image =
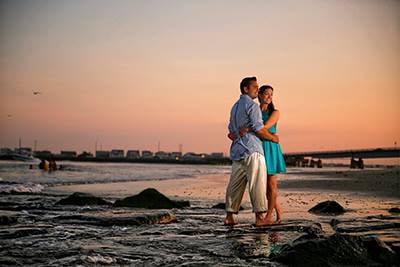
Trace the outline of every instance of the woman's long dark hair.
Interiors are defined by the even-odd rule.
[[[267,89],[271,89],[272,91],[274,90],[272,86],[268,85],[264,85],[259,88],[259,94],[263,94]],[[272,112],[276,110],[272,101],[270,102],[272,103],[268,104],[267,112],[270,116],[272,113]]]

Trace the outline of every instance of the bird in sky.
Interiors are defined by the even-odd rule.
[[[42,93],[39,91],[33,91],[33,95],[38,95]]]

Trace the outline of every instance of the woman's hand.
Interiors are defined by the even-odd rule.
[[[272,142],[279,143],[279,136],[275,134],[273,134],[273,136],[271,140]]]
[[[230,132],[228,135],[227,135],[230,140],[234,141],[237,137],[235,134]]]
[[[242,129],[241,127],[239,131],[240,133],[241,138],[242,137],[247,134],[247,133],[251,131],[251,129],[247,127],[242,127]]]

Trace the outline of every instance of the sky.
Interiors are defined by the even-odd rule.
[[[42,1],[0,0],[0,147],[17,147],[20,136],[23,146],[32,146],[37,139],[37,150],[49,150],[56,152],[61,150],[94,151],[96,141],[99,149],[148,149],[169,151],[178,151],[181,143],[184,152],[229,152],[230,141],[226,138],[230,109],[240,95],[239,83],[245,76],[256,76],[260,85],[269,84],[274,87],[274,102],[281,115],[278,127],[283,152],[389,147],[400,141],[400,1],[381,0],[255,1],[157,1],[153,0],[133,1],[102,1],[98,0]],[[35,96],[32,91],[41,91]]]

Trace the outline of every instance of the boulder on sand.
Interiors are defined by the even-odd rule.
[[[294,241],[292,245],[284,245],[279,252],[271,255],[272,259],[290,266],[393,266],[398,262],[398,257],[395,252],[378,238],[374,236],[357,236],[346,234],[341,234],[337,233],[329,237],[309,239],[299,239],[299,241]]]
[[[172,223],[178,221],[175,215],[171,213],[166,211],[154,212],[149,212],[126,210],[109,210],[97,211],[93,211],[83,212],[78,214],[60,215],[51,219],[60,223],[71,224],[84,224],[104,226],[124,226],[133,225],[137,226],[147,224],[165,224]]]
[[[331,214],[336,215],[341,214],[345,212],[345,210],[340,204],[335,201],[325,201],[318,204],[309,210],[309,212],[318,214],[333,215]]]
[[[76,205],[80,206],[91,205],[111,205],[111,203],[101,198],[88,193],[76,192],[65,198],[60,200],[55,204],[58,205]]]
[[[167,209],[178,208],[189,207],[190,205],[189,201],[175,201],[170,199],[153,188],[148,188],[136,195],[131,196],[120,200],[116,200],[113,207],[131,207],[151,209]]]
[[[15,223],[17,223],[18,219],[18,213],[10,211],[0,211],[0,225],[7,225]]]
[[[392,208],[391,207],[388,211],[391,213],[400,213],[400,208],[396,207]]]

